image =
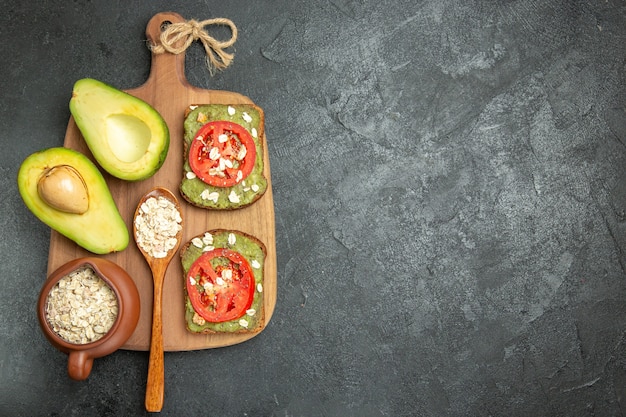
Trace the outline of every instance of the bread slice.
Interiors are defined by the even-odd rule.
[[[181,248],[180,255],[184,275],[185,313],[186,329],[193,333],[204,334],[227,333],[255,333],[261,331],[265,325],[263,292],[264,278],[264,267],[266,255],[265,245],[255,237],[240,231],[216,229],[194,237]],[[226,248],[237,252],[242,255],[250,266],[254,276],[254,294],[252,304],[244,315],[231,320],[217,323],[206,321],[195,311],[189,296],[187,288],[187,276],[194,262],[204,253],[215,248]]]
[[[262,109],[252,104],[210,104],[206,105],[192,105],[186,110],[184,128],[183,176],[179,187],[182,197],[192,205],[206,209],[223,210],[231,210],[248,206],[260,198],[266,191],[268,184],[267,179],[264,175],[263,145],[264,131],[264,114]],[[205,124],[214,121],[228,121],[243,126],[250,134],[255,142],[256,150],[256,157],[252,171],[249,176],[233,186],[221,187],[210,185],[197,178],[193,172],[189,163],[189,149],[199,129]]]

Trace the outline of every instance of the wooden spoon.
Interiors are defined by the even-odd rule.
[[[164,357],[162,323],[162,291],[165,274],[172,258],[180,245],[182,238],[182,217],[178,223],[181,226],[175,234],[175,246],[160,249],[160,254],[154,251],[150,246],[155,242],[145,242],[141,235],[146,226],[141,224],[141,220],[137,221],[139,216],[143,218],[155,213],[145,213],[142,205],[151,198],[163,197],[171,202],[178,212],[179,216],[182,216],[181,208],[177,199],[170,191],[164,188],[158,187],[145,194],[141,199],[134,214],[133,229],[134,235],[137,246],[146,260],[152,272],[154,286],[152,327],[145,404],[146,410],[150,412],[160,412],[163,405],[164,393]]]

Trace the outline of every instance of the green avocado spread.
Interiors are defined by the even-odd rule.
[[[258,106],[241,104],[233,105],[213,104],[209,105],[193,106],[184,122],[184,128],[185,154],[183,168],[184,174],[180,186],[181,193],[189,202],[200,207],[212,209],[233,209],[247,206],[257,200],[267,190],[267,180],[263,174],[263,152],[262,137],[264,133],[263,112]],[[239,124],[249,131],[256,145],[256,158],[253,170],[249,176],[236,185],[229,187],[218,187],[207,184],[195,176],[188,161],[190,145],[199,129],[205,124],[212,121],[229,121]]]
[[[193,321],[195,311],[187,294],[185,285],[185,320],[188,328],[191,332],[198,333],[208,330],[219,332],[234,332],[254,330],[263,322],[263,279],[265,256],[265,250],[261,243],[255,239],[241,232],[221,230],[206,233],[192,239],[186,250],[181,255],[181,261],[185,279],[192,265],[200,256],[208,245],[214,248],[227,248],[239,252],[248,262],[254,274],[255,286],[254,298],[251,307],[244,316],[233,320],[219,323],[207,322],[201,325]]]

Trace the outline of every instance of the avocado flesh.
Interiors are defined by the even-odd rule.
[[[168,127],[161,115],[149,104],[140,99],[97,80],[86,78],[75,83],[70,104],[70,111],[89,149],[100,166],[110,174],[123,180],[136,181],[148,178],[155,174],[165,161],[170,140]]]
[[[120,251],[126,248],[129,242],[129,233],[126,225],[121,217],[103,176],[95,165],[84,155],[71,149],[58,147],[47,149],[33,154],[26,158],[22,164],[18,173],[18,188],[24,202],[29,209],[43,222],[61,234],[72,240],[85,249],[96,254],[103,254]],[[69,213],[57,209],[51,206],[39,195],[38,188],[39,181],[49,169],[58,166],[70,166],[80,174],[86,186],[89,202],[88,210],[82,214]]]

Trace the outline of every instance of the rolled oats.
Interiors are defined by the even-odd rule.
[[[110,330],[118,315],[118,301],[115,292],[95,272],[91,267],[85,266],[61,278],[51,290],[47,298],[46,307],[46,318],[52,330],[64,340],[74,344],[84,344],[96,341],[103,337]]]
[[[182,218],[180,213],[172,201],[164,197],[150,197],[141,205],[136,216],[134,221],[135,229],[135,239],[138,245],[149,255],[155,258],[163,258],[167,256],[168,252],[176,246],[177,242],[176,235],[182,228]]]

